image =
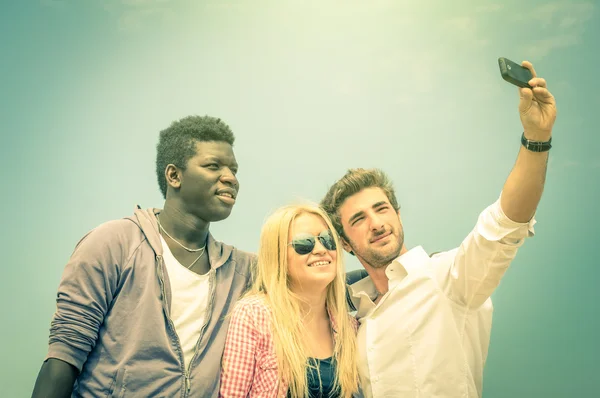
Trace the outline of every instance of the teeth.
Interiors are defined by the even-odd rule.
[[[227,193],[222,193],[218,194],[221,196],[225,196],[228,197],[233,198],[233,196],[231,194]]]
[[[318,261],[320,262],[311,263],[313,264],[309,265],[311,267],[325,266],[329,264],[331,262],[325,261]]]

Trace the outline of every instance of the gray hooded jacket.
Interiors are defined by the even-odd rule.
[[[206,318],[189,368],[185,370],[181,346],[170,317],[171,289],[162,254],[162,247],[155,215],[161,210],[153,209],[143,210],[138,207],[132,217],[107,222],[92,230],[78,243],[64,271],[57,295],[57,310],[51,323],[48,358],[57,358],[74,366],[80,371],[72,397],[218,397],[220,366],[229,320],[227,314],[251,282],[251,270],[257,257],[214,240],[209,233],[207,249],[211,267],[209,274],[210,292]]]

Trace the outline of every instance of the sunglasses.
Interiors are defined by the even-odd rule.
[[[332,234],[329,230],[325,230],[317,236],[312,235],[307,233],[300,234],[293,238],[292,242],[288,244],[292,245],[297,254],[301,255],[305,255],[313,251],[316,244],[316,239],[318,239],[324,247],[328,250],[335,250],[336,246],[334,238]]]

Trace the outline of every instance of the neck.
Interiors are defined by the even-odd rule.
[[[319,291],[299,291],[294,292],[300,297],[300,304],[301,310],[304,316],[304,321],[310,324],[310,323],[318,321],[324,318],[329,319],[326,307],[326,295],[327,293],[326,288]]]
[[[160,224],[163,229],[167,231],[169,235],[183,245],[192,249],[197,249],[203,247],[206,243],[209,230],[209,223],[181,210],[180,207],[166,201],[163,209],[158,216]]]
[[[374,284],[379,296],[383,295],[388,292],[389,286],[389,280],[386,274],[387,267],[391,264],[393,260],[389,262],[383,266],[379,267],[374,267],[361,257],[357,256],[359,260],[371,278]],[[407,252],[407,248],[403,245],[400,252],[396,258]]]

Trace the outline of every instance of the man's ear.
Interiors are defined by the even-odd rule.
[[[340,236],[340,241],[342,245],[342,248],[347,252],[352,255],[354,255],[354,254],[350,245],[345,238],[341,237]]]
[[[176,189],[180,188],[181,184],[181,170],[173,164],[170,164],[166,166],[165,173],[165,177],[168,185]]]

